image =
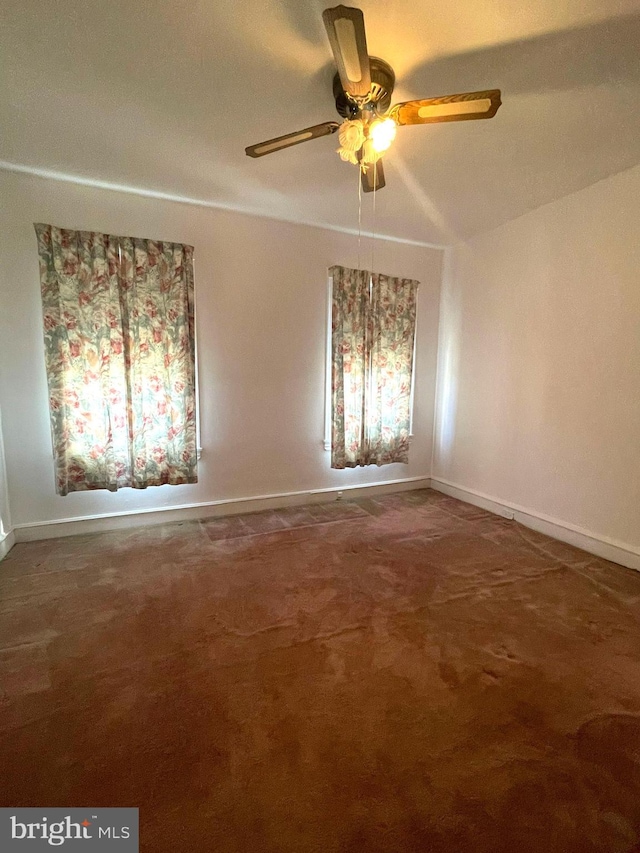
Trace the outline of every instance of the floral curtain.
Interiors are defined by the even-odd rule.
[[[44,323],[45,353],[55,465],[56,489],[59,494],[92,489],[145,488],[152,485],[193,483],[197,481],[193,248],[179,244],[69,230],[36,223]]]
[[[375,464],[379,466],[393,462],[408,463],[411,390],[418,282],[334,265],[329,271],[333,279],[332,298],[332,418],[331,467],[340,469]]]

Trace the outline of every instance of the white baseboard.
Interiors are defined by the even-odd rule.
[[[515,504],[511,504],[474,490],[437,478],[431,477],[431,488],[458,499],[482,508],[506,518],[512,519],[525,526],[605,559],[633,569],[640,570],[640,548],[599,535],[570,523]]]
[[[0,539],[0,560],[4,559],[16,542],[16,535],[14,530],[10,530],[7,534],[4,535],[2,539]]]
[[[431,488],[509,519],[600,557],[633,569],[640,570],[640,548],[601,536],[567,522],[496,498],[442,479],[422,476],[384,482],[238,498],[149,510],[135,510],[112,514],[60,519],[49,522],[38,522],[16,525],[0,542],[0,560],[4,558],[16,542],[24,542],[82,534],[131,528],[138,526],[215,517],[326,501],[337,498],[341,492],[347,499],[416,489]]]
[[[15,525],[13,533],[17,542],[24,542],[82,534],[130,528],[139,526],[199,519],[313,503],[326,502],[344,495],[345,499],[430,487],[430,476],[415,477],[360,485],[353,485],[222,500],[173,507],[128,511],[119,513],[60,519],[47,522],[37,522]]]

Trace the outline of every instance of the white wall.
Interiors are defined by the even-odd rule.
[[[5,459],[2,426],[2,418],[0,413],[0,560],[6,555],[14,543],[15,539],[13,532],[10,511]]]
[[[0,560],[6,555],[15,542],[15,536],[13,532],[9,502],[8,486],[4,447],[4,438],[2,424],[2,408],[0,404]],[[0,351],[2,347],[2,341],[6,341],[8,334],[8,300],[0,287]],[[7,373],[7,366],[5,357],[0,357],[0,386],[1,388],[3,374]],[[0,209],[3,203],[0,195]]]
[[[375,246],[375,267],[381,271],[420,280],[414,434],[409,464],[332,472],[328,452],[323,449],[326,298],[326,270],[331,264],[357,265],[357,237],[343,233],[11,173],[0,171],[0,296],[5,306],[0,329],[0,391],[12,518],[14,525],[99,514],[206,502],[226,499],[429,476],[432,452],[432,431],[442,251],[378,239]],[[37,251],[33,223],[39,221],[75,228],[185,242],[195,246],[195,263],[203,454],[198,485],[72,494],[62,498],[55,495],[43,351]],[[363,257],[370,258],[371,242],[362,239]]]
[[[436,436],[433,476],[513,506],[517,505],[639,550],[640,530],[640,166],[541,208],[449,251],[442,293]]]

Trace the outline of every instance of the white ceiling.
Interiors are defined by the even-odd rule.
[[[2,0],[0,7],[0,161],[252,210],[278,217],[354,229],[358,227],[357,168],[338,159],[336,137],[323,138],[256,160],[245,157],[244,146],[337,117],[330,88],[334,67],[320,13],[332,0]],[[375,232],[418,241],[450,243],[488,229],[640,162],[640,0],[539,0],[527,4],[519,0],[385,0],[359,0],[366,20],[369,51],[393,64],[398,80],[394,101],[496,87],[502,90],[503,105],[493,120],[402,128],[385,161],[387,186],[376,198]],[[362,228],[374,228],[372,195],[364,197]]]

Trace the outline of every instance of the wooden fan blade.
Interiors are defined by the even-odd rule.
[[[249,156],[255,158],[278,151],[309,140],[335,133],[339,127],[339,122],[328,121],[293,133],[285,135],[245,148],[245,153]]]
[[[361,174],[362,188],[364,192],[369,192],[378,191],[386,185],[382,161],[380,158],[376,163],[368,165],[365,170],[361,170]]]
[[[363,13],[360,9],[340,5],[333,8],[326,9],[323,13],[323,18],[343,89],[349,95],[355,97],[364,97],[369,94],[371,87],[370,65],[366,41],[366,36]]]
[[[415,100],[397,104],[392,107],[389,114],[398,125],[410,125],[454,121],[482,119],[493,118],[501,104],[500,89],[475,92],[458,94],[423,100]]]

